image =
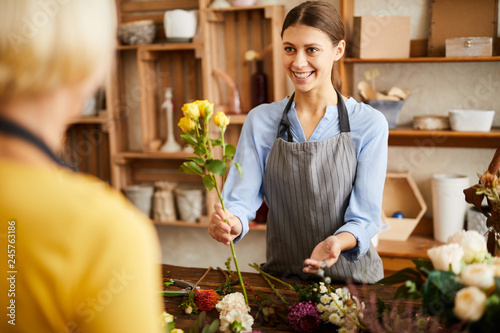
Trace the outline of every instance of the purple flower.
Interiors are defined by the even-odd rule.
[[[317,330],[321,323],[321,317],[320,313],[315,304],[310,301],[306,302],[297,303],[289,307],[289,311],[288,318],[289,325],[295,332],[304,333],[311,333]]]

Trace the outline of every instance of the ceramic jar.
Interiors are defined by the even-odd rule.
[[[133,204],[140,210],[146,214],[150,219],[152,210],[152,202],[154,187],[149,185],[133,185],[125,187],[123,191],[125,195],[130,201]]]
[[[164,17],[164,22],[165,34],[168,42],[190,42],[192,38],[196,35],[198,16],[198,10],[190,10],[188,11],[180,9],[176,9],[174,10],[170,10],[165,12]]]
[[[180,186],[175,189],[175,191],[177,206],[181,220],[188,223],[193,223],[197,222],[202,215],[203,205],[203,189],[199,187],[189,186]]]
[[[177,220],[176,213],[174,195],[173,191],[178,184],[170,182],[163,181],[159,181],[155,183],[156,191],[154,195],[154,220],[160,222],[171,222]]]
[[[252,6],[256,4],[257,0],[232,0],[232,5],[235,6]]]

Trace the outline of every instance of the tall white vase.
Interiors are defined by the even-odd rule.
[[[434,174],[432,180],[433,223],[434,231],[434,238],[439,241],[446,242],[450,236],[464,228],[464,223],[467,204],[464,195],[463,190],[469,187],[469,177],[455,174]]]
[[[167,131],[167,138],[166,142],[160,149],[161,151],[166,152],[177,152],[181,150],[181,146],[176,142],[174,135],[173,117],[174,109],[173,111],[172,92],[172,88],[166,88],[165,95],[165,101],[162,106],[166,113],[167,127],[166,125]]]

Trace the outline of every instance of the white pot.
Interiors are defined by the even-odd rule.
[[[431,182],[433,209],[433,220],[434,238],[439,241],[446,242],[449,237],[455,233],[464,229],[464,223],[467,204],[464,197],[463,190],[470,186],[468,177],[463,175],[449,174],[434,174]]]
[[[188,11],[180,9],[170,10],[165,12],[164,17],[164,22],[165,34],[168,41],[175,42],[188,42],[196,35],[197,25],[197,10],[192,10]]]

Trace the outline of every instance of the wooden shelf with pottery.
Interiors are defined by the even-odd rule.
[[[344,58],[344,63],[422,63],[449,62],[495,62],[500,61],[500,56],[488,56],[486,57],[417,57],[401,58],[379,59],[371,59],[349,58]]]
[[[389,145],[394,146],[410,146],[435,147],[454,147],[477,148],[498,148],[500,140],[500,128],[494,128],[487,132],[466,132],[446,130],[440,131],[432,131],[418,130],[408,127],[397,127],[399,128],[389,130]]]

